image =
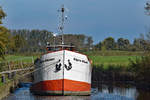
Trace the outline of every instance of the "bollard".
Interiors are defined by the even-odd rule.
[[[1,79],[2,78],[1,82],[2,80],[2,83],[5,83],[6,82],[5,75],[2,75]]]
[[[8,79],[11,79],[13,77],[11,75],[13,74],[9,73],[8,74]]]

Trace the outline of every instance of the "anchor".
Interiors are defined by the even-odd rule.
[[[61,70],[61,68],[62,64],[58,62],[62,61],[59,59],[59,60],[55,67],[55,72],[57,72]],[[59,63],[59,64],[58,65],[58,63]]]
[[[68,58],[68,67],[65,63],[65,68],[69,71],[71,68],[72,70],[72,64]]]

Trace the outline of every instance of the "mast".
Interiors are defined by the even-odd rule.
[[[61,45],[62,44],[63,46],[64,42],[64,25],[65,17],[64,19],[65,16],[64,15],[65,9],[63,4],[60,11],[61,11],[61,20],[59,29],[62,35]]]
[[[61,20],[59,29],[62,35],[62,39],[61,44],[64,45],[64,20],[65,22],[64,14],[65,10],[64,5],[62,5],[61,10],[61,18],[60,22]],[[63,74],[62,72],[63,76],[62,83],[62,95],[64,95],[64,67],[65,63],[64,65],[65,59],[65,51],[63,50],[64,48],[62,45],[63,55],[63,68],[62,66],[63,70]]]

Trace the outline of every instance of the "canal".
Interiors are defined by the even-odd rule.
[[[32,83],[23,83],[21,88],[16,89],[14,93],[11,94],[7,97],[2,100],[149,100],[150,96],[150,92],[145,91],[141,90],[137,90],[136,87],[128,86],[120,86],[122,85],[114,86],[110,86],[103,84],[99,84],[94,86],[91,91],[92,91],[92,95],[90,96],[42,96],[32,95],[32,93],[30,93],[29,88],[31,84]]]

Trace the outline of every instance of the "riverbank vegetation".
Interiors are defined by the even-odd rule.
[[[129,60],[127,65],[123,64],[110,64],[106,66],[105,64],[94,65],[93,70],[93,74],[92,79],[93,85],[96,82],[100,82],[110,84],[115,83],[128,84],[136,86],[136,87],[141,89],[150,90],[150,83],[149,85],[150,79],[150,61],[150,56],[140,56],[142,57],[137,57],[134,59],[129,59]]]

